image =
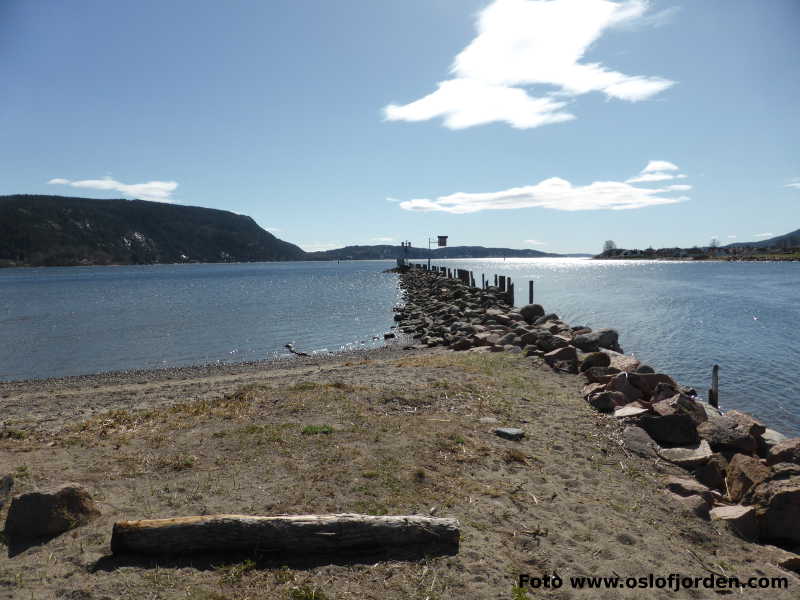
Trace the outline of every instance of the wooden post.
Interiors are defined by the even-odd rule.
[[[485,274],[482,273],[481,276],[482,283],[481,288],[484,289],[486,288]]]
[[[719,404],[719,372],[720,366],[715,364],[712,369],[712,383],[708,393],[709,403],[712,407],[718,408]]]
[[[534,300],[534,282],[533,280],[529,280],[529,304],[533,304]]]
[[[494,278],[494,287],[497,287],[498,283],[498,277],[495,273]]]

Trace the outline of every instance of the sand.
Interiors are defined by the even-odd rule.
[[[582,378],[554,372],[537,360],[509,354],[454,353],[444,349],[406,350],[399,344],[384,350],[354,355],[250,364],[111,374],[0,385],[0,474],[13,473],[18,493],[72,481],[85,485],[96,499],[103,514],[94,521],[44,543],[0,548],[0,598],[191,598],[196,599],[311,598],[717,598],[714,590],[571,589],[571,576],[638,577],[679,575],[785,578],[790,589],[745,590],[744,598],[797,598],[800,578],[776,566],[780,550],[745,542],[721,526],[696,517],[663,493],[665,476],[682,472],[673,466],[629,455],[620,445],[620,424],[588,407],[581,397]],[[266,555],[173,556],[156,559],[113,556],[109,547],[112,524],[118,520],[221,513],[270,514],[339,513],[438,515],[459,518],[462,534],[460,548],[454,555],[425,555],[424,549],[345,556],[297,557]],[[560,589],[515,589],[520,573],[536,577],[556,574],[564,581]],[[520,427],[526,436],[516,443],[493,434],[498,426]]]

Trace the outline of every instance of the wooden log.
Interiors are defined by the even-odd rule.
[[[147,555],[250,550],[291,553],[319,553],[424,544],[457,545],[459,540],[459,523],[456,519],[415,516],[374,516],[355,514],[296,515],[271,517],[223,514],[164,519],[115,522],[113,528],[110,548],[114,554],[134,553]]]

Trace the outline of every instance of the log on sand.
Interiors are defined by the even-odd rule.
[[[303,515],[270,517],[222,514],[151,520],[123,521],[114,523],[111,545],[112,552],[116,554],[134,553],[143,554],[178,554],[240,550],[256,550],[262,552],[305,553],[321,553],[412,545],[457,545],[459,540],[459,524],[456,519],[415,516],[374,516],[354,514]]]

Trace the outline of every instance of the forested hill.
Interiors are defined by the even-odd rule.
[[[364,246],[349,246],[332,250],[316,252],[310,252],[306,254],[306,260],[365,259],[391,259],[405,256],[411,259],[427,259],[430,254],[427,248],[410,247],[406,255],[399,245],[366,245]],[[590,256],[588,255],[562,255],[543,252],[531,249],[490,248],[479,246],[454,246],[456,247],[436,248],[430,251],[431,256],[435,259],[464,258],[529,258],[571,256]]]
[[[257,225],[253,218],[221,210],[137,200],[107,200],[54,196],[15,195],[0,197],[0,265],[10,266],[19,265],[42,266],[92,264],[147,264],[152,263],[302,260],[306,254],[299,247],[279,239]]]
[[[746,247],[782,248],[795,248],[800,247],[800,229],[783,235],[763,240],[752,242],[743,242],[733,243],[726,246],[727,248]]]

